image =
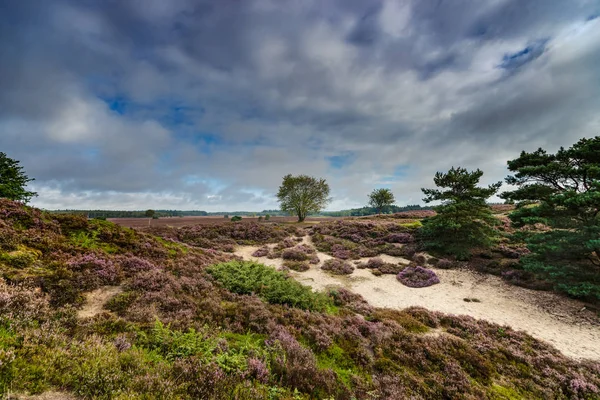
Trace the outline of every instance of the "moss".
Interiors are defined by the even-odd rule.
[[[411,229],[417,229],[422,227],[422,223],[419,221],[418,220],[414,221],[405,223],[400,223],[399,225],[406,228]]]
[[[20,245],[19,245],[15,251],[7,252],[0,252],[0,261],[10,267],[18,269],[24,269],[29,267],[33,265],[41,256],[41,252],[37,250],[33,249]]]
[[[511,387],[504,386],[497,384],[493,384],[489,389],[489,395],[492,400],[520,400],[527,397],[525,396],[519,391]]]
[[[334,344],[325,351],[317,354],[317,366],[322,369],[330,369],[334,371],[346,387],[351,388],[351,379],[353,375],[360,375],[361,371],[349,355],[338,345]]]

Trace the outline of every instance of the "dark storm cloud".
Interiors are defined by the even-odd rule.
[[[61,0],[49,2],[7,0],[0,5],[0,148],[20,161],[36,179],[36,188],[42,195],[35,204],[52,208],[61,207],[260,209],[276,207],[273,194],[285,173],[305,173],[327,177],[333,186],[334,208],[362,205],[366,193],[376,186],[392,186],[401,202],[420,202],[419,187],[430,185],[433,172],[455,165],[484,169],[490,182],[503,178],[506,159],[532,147],[568,145],[580,137],[598,134],[600,124],[596,111],[600,106],[600,77],[600,22],[589,17],[599,12],[595,1],[502,0],[336,1],[131,0],[108,2]]]

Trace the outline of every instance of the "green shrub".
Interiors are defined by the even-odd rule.
[[[254,262],[232,261],[215,265],[208,268],[208,272],[221,284],[230,291],[239,294],[255,294],[270,303],[277,304],[284,304],[303,309],[323,311],[332,305],[331,301],[326,295],[314,292],[308,287],[301,284],[268,266]]]
[[[38,256],[35,252],[27,250],[18,250],[13,252],[5,253],[0,253],[0,261],[5,263],[14,268],[21,269],[26,268],[30,266],[37,260]]]
[[[233,216],[231,219],[232,223],[233,222],[241,221],[242,219],[242,217],[240,216]]]

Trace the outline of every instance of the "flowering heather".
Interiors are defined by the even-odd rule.
[[[344,220],[345,221],[325,222],[313,227],[310,233],[316,248],[337,258],[346,259],[356,259],[362,257],[372,257],[382,253],[397,256],[402,255],[404,250],[396,244],[412,243],[414,239],[412,233],[414,229],[397,222],[380,221]]]
[[[105,284],[106,285],[110,285],[118,283],[119,279],[119,271],[113,262],[105,258],[94,253],[88,253],[78,257],[68,262],[69,267],[75,271],[95,274],[95,279],[93,276],[90,281],[98,281],[91,284],[94,286]]]
[[[421,288],[431,286],[440,282],[437,276],[434,271],[424,268],[420,266],[414,267],[407,267],[397,275],[397,279],[406,286],[414,288]]]
[[[397,243],[404,244],[409,243],[414,241],[414,238],[412,234],[406,233],[402,232],[404,233],[392,233],[387,236],[386,241],[386,242],[391,243]]]
[[[288,248],[290,249],[285,249],[282,253],[282,257],[284,260],[303,261],[307,260],[309,259],[309,255],[299,249],[295,248]]]
[[[405,211],[397,213],[390,215],[390,218],[403,219],[421,219],[431,217],[436,215],[436,212],[433,210],[414,210],[412,211]]]
[[[263,246],[255,251],[252,255],[254,257],[264,257],[268,256],[270,252],[270,248],[267,246]]]
[[[241,399],[308,399],[313,398],[360,399],[497,398],[500,392],[506,398],[598,399],[600,383],[600,363],[567,359],[551,346],[509,328],[463,316],[448,315],[419,308],[395,310],[373,308],[359,296],[343,288],[319,294],[269,267],[225,269],[214,276],[207,271],[233,259],[219,249],[252,239],[254,245],[279,242],[295,234],[286,227],[266,227],[257,237],[249,227],[163,229],[164,237],[153,235],[75,216],[56,216],[0,199],[0,256],[18,249],[35,252],[36,263],[18,268],[2,262],[0,289],[0,392],[41,393],[59,389],[76,398],[102,398],[229,399],[233,395]],[[323,232],[313,234],[323,246],[341,245],[354,256],[373,245],[383,249],[387,235],[401,233],[404,228],[360,222],[323,224]],[[86,292],[109,282],[119,282],[123,291],[111,298],[106,306],[110,311],[82,319],[75,312]],[[295,249],[312,257],[317,254],[299,244]],[[430,328],[445,332],[441,335],[424,335]],[[180,244],[202,243],[201,249]],[[351,265],[341,259],[329,263]],[[348,238],[336,236],[348,230]]]
[[[354,267],[348,263],[342,260],[333,258],[334,259],[329,259],[325,261],[321,267],[321,269],[332,273],[338,275],[346,275],[350,274],[354,271]]]

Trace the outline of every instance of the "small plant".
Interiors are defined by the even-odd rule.
[[[282,253],[282,257],[284,260],[299,261],[305,261],[309,259],[309,255],[300,249],[296,248],[287,248],[289,249],[285,249]]]
[[[293,270],[299,272],[303,272],[309,270],[310,268],[309,264],[305,261],[299,261],[287,260],[283,262],[283,267],[285,267],[288,269]]]
[[[255,251],[252,255],[254,257],[265,257],[269,255],[270,254],[270,250],[268,246],[263,246]]]
[[[227,214],[225,214],[224,217],[224,219],[229,219],[229,215]]]
[[[266,214],[264,218],[265,218],[266,221],[269,221],[271,217],[270,214]]]
[[[437,276],[434,271],[424,268],[420,266],[414,267],[407,267],[397,275],[397,279],[406,286],[414,288],[421,288],[431,286],[440,282]]]
[[[477,303],[481,302],[479,299],[475,298],[463,298],[463,301],[468,302],[475,302]]]
[[[339,275],[348,275],[353,273],[354,267],[348,263],[344,261],[339,259],[334,258],[325,261],[321,267],[322,270],[328,271],[334,274]]]
[[[234,216],[231,218],[231,222],[235,222],[243,220],[242,219],[242,217],[240,216]]]

